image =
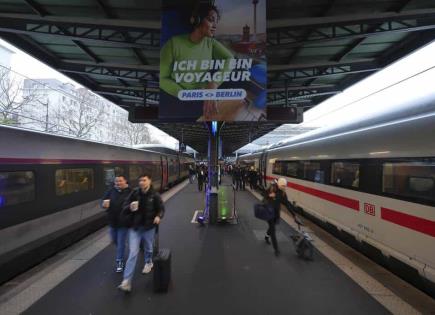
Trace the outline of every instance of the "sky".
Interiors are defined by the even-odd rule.
[[[13,71],[28,78],[35,79],[42,79],[55,78],[62,82],[66,82],[71,83],[77,87],[81,87],[81,85],[59,72],[53,69],[10,44],[0,38],[0,45],[1,45],[15,52],[11,61],[11,67]],[[151,125],[149,129],[153,138],[158,138],[168,146],[173,147],[178,144],[177,140]]]
[[[251,0],[217,0],[216,4],[221,13],[221,19],[217,28],[217,35],[222,34],[222,35],[231,34],[242,34],[244,25],[248,24],[251,28],[251,34],[253,31],[253,24],[254,8]],[[257,33],[266,33],[266,0],[260,0],[257,6]]]

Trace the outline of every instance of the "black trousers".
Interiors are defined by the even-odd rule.
[[[242,180],[238,178],[236,178],[236,190],[241,190],[242,188]]]
[[[276,221],[273,219],[268,221],[268,231],[267,229],[266,235],[270,237],[272,242],[273,247],[275,251],[278,250],[278,247],[276,235]]]
[[[198,190],[201,191],[203,190],[203,181],[202,180],[198,180]]]

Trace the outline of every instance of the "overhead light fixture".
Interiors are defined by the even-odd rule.
[[[381,151],[377,152],[371,152],[368,154],[373,155],[377,155],[388,154],[392,152],[390,151]]]

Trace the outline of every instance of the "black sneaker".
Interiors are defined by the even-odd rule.
[[[124,268],[124,263],[121,261],[117,261],[116,266],[116,273],[120,273],[123,272]]]
[[[276,257],[280,256],[281,252],[279,250],[275,250],[275,252],[274,252]]]
[[[270,245],[271,244],[270,241],[270,237],[266,235],[265,238],[266,243]]]

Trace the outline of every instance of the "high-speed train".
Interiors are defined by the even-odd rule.
[[[238,157],[238,163],[256,167],[262,175],[263,186],[282,176],[288,180],[287,194],[296,204],[299,211],[319,225],[366,255],[421,289],[434,296],[435,290],[435,112],[424,114],[419,114],[408,118],[391,116],[379,117],[376,124],[352,125],[342,128],[321,130],[304,137],[289,141],[281,146],[271,147],[263,151]]]
[[[4,282],[106,224],[104,209],[99,207],[98,202],[105,190],[111,186],[115,175],[125,175],[132,187],[136,186],[138,177],[145,173],[152,175],[154,188],[161,191],[188,177],[189,165],[194,164],[194,159],[187,155],[165,153],[134,149],[98,143],[8,127],[0,126],[0,283]]]

